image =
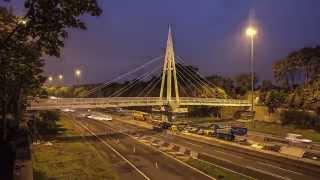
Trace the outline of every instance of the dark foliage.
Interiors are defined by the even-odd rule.
[[[297,128],[308,129],[313,129],[319,131],[320,131],[320,117],[313,114],[312,113],[298,110],[289,110],[287,111],[282,111],[281,114],[281,121],[282,125],[293,125]]]

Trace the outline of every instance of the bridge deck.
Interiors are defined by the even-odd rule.
[[[44,110],[57,109],[70,108],[74,109],[89,108],[95,108],[118,107],[146,106],[164,106],[169,104],[173,104],[181,106],[232,106],[247,107],[251,104],[246,100],[227,99],[207,98],[202,98],[180,97],[179,103],[175,100],[169,102],[165,99],[161,99],[158,97],[112,97],[110,98],[70,98],[48,99],[39,99],[29,102],[30,106],[26,109],[31,110]]]

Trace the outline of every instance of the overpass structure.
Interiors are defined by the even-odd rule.
[[[184,75],[183,72],[177,72],[176,62],[171,31],[170,27],[169,30],[165,55],[162,71],[160,93],[158,97],[115,97],[93,98],[68,98],[46,99],[36,99],[29,102],[28,110],[45,110],[69,108],[75,109],[80,108],[96,108],[119,107],[149,106],[170,107],[169,109],[175,109],[180,107],[193,106],[224,106],[251,107],[249,101],[245,100],[229,99],[225,99],[209,97],[180,97],[179,92],[179,84],[178,79],[185,81],[185,84],[190,84],[194,86],[189,91],[194,91],[196,87],[192,83],[196,78],[191,71],[186,70],[184,73],[188,74],[190,79],[183,80]],[[199,79],[199,84],[209,89],[203,79]]]
[[[48,110],[69,108],[76,109],[104,108],[117,107],[122,107],[161,106],[181,106],[185,107],[190,106],[219,106],[242,107],[249,107],[250,103],[246,100],[227,99],[207,98],[180,97],[178,101],[174,100],[168,101],[164,98],[159,99],[158,97],[113,97],[109,98],[72,98],[50,99],[40,99],[31,101],[28,110]]]

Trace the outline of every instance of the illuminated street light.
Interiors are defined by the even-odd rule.
[[[53,77],[51,76],[50,77],[49,75],[48,80],[50,83],[53,81]]]
[[[257,31],[254,27],[250,26],[246,29],[246,35],[250,37],[254,37],[257,33]]]
[[[75,73],[77,84],[79,84],[82,72],[80,69],[77,69],[76,68]]]
[[[75,75],[78,77],[82,76],[81,75],[81,70],[80,69],[76,69],[75,71]]]
[[[17,22],[22,25],[26,25],[28,21],[25,19],[21,19]]]
[[[58,76],[59,80],[63,80],[63,75],[61,74]]]
[[[255,127],[254,118],[254,38],[257,34],[257,29],[255,27],[251,26],[249,26],[246,30],[246,34],[249,38],[250,36],[251,44],[250,54],[251,72],[251,112],[253,127]]]

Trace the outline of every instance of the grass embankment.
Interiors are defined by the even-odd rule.
[[[118,179],[117,175],[113,170],[110,162],[104,158],[90,145],[80,140],[76,140],[71,142],[53,142],[52,146],[42,144],[33,146],[33,160],[34,176],[35,180],[50,179],[66,179],[70,180],[77,179],[79,180],[84,179],[93,179],[97,180],[102,179]],[[80,136],[80,133],[74,130],[73,124],[67,119],[69,117],[62,116],[58,122],[61,127],[61,131],[63,131],[58,134],[69,137],[76,136]]]
[[[209,163],[194,159],[190,159],[186,161],[185,162],[203,172],[218,180],[230,180],[234,179],[239,180],[246,180],[250,179],[246,177],[240,175],[215,166],[210,164]]]
[[[310,139],[314,141],[315,142],[320,142],[320,133],[315,131],[316,130],[308,129],[299,129],[294,127],[293,125],[283,126],[280,124],[275,123],[271,123],[255,121],[255,127],[253,127],[251,122],[245,123],[246,127],[250,128],[249,129],[249,130],[259,132],[273,135],[278,136],[285,137],[287,133],[294,133],[303,135],[304,138]]]

